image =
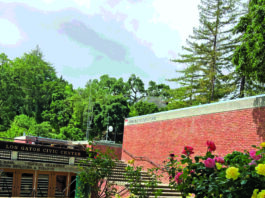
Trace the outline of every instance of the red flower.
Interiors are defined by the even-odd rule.
[[[224,158],[222,157],[216,157],[214,158],[216,162],[223,164],[225,163]]]
[[[170,158],[174,158],[175,157],[174,153],[172,153],[168,156],[170,156]]]
[[[256,151],[255,150],[251,150],[250,152],[249,150],[250,157],[254,160],[259,160],[263,157],[260,155],[256,155]]]
[[[204,161],[205,167],[210,168],[214,168],[215,166],[215,160],[210,158],[208,158]]]
[[[96,156],[94,156],[94,159],[98,158],[99,156],[98,152]]]
[[[193,148],[189,146],[185,146],[183,152],[182,150],[182,154],[184,154],[188,156],[194,153],[193,150]]]
[[[182,172],[178,172],[176,175],[174,180],[176,180],[174,181],[178,183],[176,184],[178,184],[182,183],[182,179],[180,179],[180,177],[183,173]]]
[[[195,170],[191,170],[190,173],[191,174],[195,174]]]
[[[207,141],[207,145],[210,152],[213,151],[217,150],[216,149],[216,147],[214,143],[215,142],[209,141]]]

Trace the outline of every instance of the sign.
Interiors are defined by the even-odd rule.
[[[85,151],[74,149],[58,148],[54,147],[37,145],[31,144],[18,143],[12,142],[0,141],[0,149],[16,151],[30,152],[35,153],[50,154],[57,155],[61,155],[73,157],[89,157],[88,153]]]
[[[143,123],[148,122],[152,122],[157,121],[157,117],[155,116],[145,116],[147,117],[133,118],[128,119],[128,123],[127,121],[126,125],[135,124]]]
[[[25,162],[14,160],[16,161],[6,160],[0,160],[0,168],[6,168],[19,169],[26,170],[26,169],[30,170],[49,171],[68,172],[76,172],[79,170],[77,166],[68,165],[56,164],[47,163],[31,162]]]

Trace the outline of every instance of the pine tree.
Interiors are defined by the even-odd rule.
[[[232,52],[239,40],[234,36],[232,32],[238,16],[237,5],[240,0],[201,0],[201,4],[199,6],[200,14],[200,18],[199,20],[200,24],[198,28],[194,28],[193,33],[187,41],[187,46],[182,48],[187,52],[185,54],[181,54],[179,59],[173,60],[174,62],[186,64],[186,68],[181,71],[182,77],[172,80],[186,87],[189,94],[190,94],[188,100],[194,99],[200,103],[206,103],[214,101],[229,95],[236,86],[231,86],[232,79],[233,65],[231,61],[232,57]]]

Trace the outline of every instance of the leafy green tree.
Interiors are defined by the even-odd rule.
[[[128,112],[124,114],[124,110],[129,111],[127,102],[129,101],[129,94],[128,83],[124,82],[122,78],[118,79],[110,77],[107,75],[102,75],[99,80],[95,79],[89,81],[84,89],[78,89],[77,92],[78,96],[75,97],[79,99],[77,99],[73,106],[77,103],[79,103],[78,117],[83,117],[82,121],[83,125],[83,131],[86,131],[89,126],[89,134],[90,138],[95,137],[99,138],[102,137],[103,132],[106,131],[107,125],[109,123],[114,126],[115,125],[114,129],[121,133],[123,132],[124,117],[128,116]],[[90,125],[88,121],[92,119],[92,123]],[[120,112],[120,116],[116,115]],[[73,115],[76,115],[75,110]]]
[[[124,97],[128,98],[129,96],[129,85],[126,81],[125,83],[122,78],[120,78],[116,80],[112,87],[112,94],[114,95],[118,95],[122,94]]]
[[[74,92],[72,96],[67,98],[69,99],[67,100],[71,101],[72,105],[72,115],[70,120],[69,123],[70,124],[82,130],[85,130],[85,125],[87,118],[87,106],[88,101],[86,101],[86,98],[82,98],[82,97],[79,93],[80,90],[74,90]]]
[[[60,132],[60,128],[63,127],[67,126],[70,121],[73,111],[72,102],[70,98],[72,94],[72,86],[62,79],[60,79],[55,83],[54,90],[55,90],[52,95],[52,101],[50,105],[50,109],[42,112],[42,116],[44,120],[49,121],[54,129],[59,133]]]
[[[110,125],[114,127],[114,133],[123,133],[124,125],[124,120],[129,114],[130,109],[129,109],[127,100],[121,95],[119,96],[113,96],[109,98],[107,103],[100,105],[98,103],[96,107],[95,105],[95,110],[94,112],[95,114],[93,122],[94,123],[94,127],[99,130],[98,133],[101,137],[102,132],[106,130],[107,126]],[[117,137],[119,142],[120,141],[122,137]]]
[[[11,126],[7,131],[3,133],[3,137],[11,138],[12,139],[19,136],[25,135],[38,136],[50,138],[55,136],[53,134],[55,133],[52,127],[49,123],[50,122],[43,122],[39,124],[37,123],[33,117],[30,117],[24,114],[20,114],[22,115],[17,115],[14,119],[11,124]]]
[[[11,62],[11,72],[13,73],[16,84],[17,89],[19,89],[23,95],[24,100],[23,101],[23,105],[19,107],[19,112],[35,118],[38,123],[42,122],[42,118],[41,113],[49,107],[51,101],[51,97],[53,90],[50,89],[50,83],[51,83],[57,80],[56,74],[54,68],[48,63],[43,60],[43,56],[38,47],[29,54],[25,53],[21,58],[17,58]]]
[[[129,86],[130,99],[130,103],[132,104],[135,103],[145,96],[146,91],[145,90],[143,81],[138,77],[134,74],[132,74],[129,78],[127,82]]]
[[[235,28],[235,33],[241,34],[240,39],[241,43],[236,49],[233,58],[233,62],[236,66],[237,71],[241,77],[240,90],[240,97],[244,97],[246,95],[253,95],[257,94],[264,93],[265,89],[264,84],[265,80],[264,69],[265,57],[264,53],[265,36],[265,32],[264,28],[265,24],[264,20],[265,14],[265,1],[253,0],[249,2],[248,13],[243,16]]]
[[[55,137],[59,139],[71,140],[75,140],[75,141],[79,140],[83,140],[85,136],[81,129],[80,129],[69,124],[70,125],[60,128],[60,134],[59,134]]]
[[[167,97],[169,96],[169,92],[170,88],[168,85],[162,84],[156,84],[156,82],[152,81],[149,82],[149,86],[147,90],[147,92],[146,90],[148,96],[152,96],[156,97],[161,96]]]
[[[235,87],[231,86],[233,65],[231,64],[232,52],[237,42],[237,38],[234,38],[232,32],[232,28],[236,21],[238,14],[236,8],[238,0],[201,0],[201,4],[199,5],[200,15],[200,25],[198,28],[194,28],[193,34],[187,42],[187,46],[182,48],[187,52],[185,54],[181,54],[179,59],[173,60],[175,62],[187,65],[183,72],[183,77],[172,80],[181,84],[186,85],[186,100],[189,100],[191,104],[194,97],[202,103],[212,102],[229,95]]]
[[[28,135],[35,135],[35,130],[33,130],[36,123],[35,119],[31,117],[26,116],[28,115],[20,114],[22,115],[17,115],[14,119],[11,124],[11,127],[4,133],[3,134],[4,137],[11,138],[11,139],[18,136],[22,136],[23,134]]]
[[[151,103],[143,101],[140,101],[136,103],[130,107],[130,111],[129,115],[130,117],[143,115],[159,112],[159,110],[157,106],[153,103]]]
[[[54,129],[52,127],[49,122],[43,122],[39,124],[37,124],[37,123],[31,127],[32,135],[43,137],[52,138],[54,133],[55,133]]]
[[[18,113],[19,115],[19,108],[23,103],[23,101],[21,93],[21,89],[18,88],[12,71],[11,70],[11,62],[8,58],[3,52],[1,55],[0,53],[0,132],[5,131],[7,130],[11,122]]]
[[[113,95],[117,95],[121,94],[125,95],[128,94],[128,90],[129,88],[127,83],[122,80],[124,79],[120,78],[118,79],[111,77],[110,77],[107,75],[103,75],[100,77],[99,86],[100,88],[106,91],[107,94]]]

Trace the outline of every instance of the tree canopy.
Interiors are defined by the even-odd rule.
[[[265,47],[265,4],[263,0],[251,0],[245,10],[240,7],[242,0],[201,0],[199,7],[200,14],[198,27],[196,27],[183,48],[183,53],[177,58],[172,60],[178,67],[175,78],[168,80],[176,83],[176,87],[172,89],[168,85],[153,81],[146,83],[136,74],[130,74],[128,79],[111,77],[107,74],[103,75],[98,79],[88,79],[85,87],[76,89],[62,77],[58,77],[53,66],[45,60],[39,47],[12,60],[4,53],[0,53],[0,137],[12,138],[23,134],[72,140],[95,139],[106,139],[107,126],[113,126],[114,132],[109,134],[110,139],[122,142],[124,119],[131,116],[139,116],[153,113],[223,100],[265,93],[265,56],[263,52]]]
[[[109,134],[110,138],[120,142],[122,141],[124,123],[124,119],[130,116],[131,109],[137,109],[137,113],[131,115],[141,115],[159,111],[159,107],[155,104],[149,105],[140,105],[145,103],[139,101],[140,99],[148,96],[157,97],[163,96],[163,98],[168,97],[169,86],[162,84],[157,84],[150,80],[149,86],[146,90],[142,80],[133,73],[126,82],[123,78],[110,77],[109,75],[103,75],[98,79],[90,79],[87,83],[85,88],[73,89],[72,85],[61,77],[57,77],[55,70],[50,63],[45,61],[39,47],[26,54],[11,61],[4,53],[0,54],[0,127],[1,137],[15,138],[15,136],[30,135],[62,139],[81,140],[85,139],[87,131],[90,139],[94,138],[101,139],[106,135],[107,126],[113,126],[115,131]]]
[[[233,62],[236,66],[237,72],[241,75],[244,80],[243,85],[241,92],[241,98],[245,95],[254,95],[257,93],[264,93],[265,73],[264,75],[265,67],[265,57],[264,53],[265,47],[265,20],[264,22],[265,14],[265,2],[258,0],[249,1],[248,12],[241,18],[239,22],[235,27],[235,33],[241,34],[240,39],[241,43],[235,50],[233,57]]]

